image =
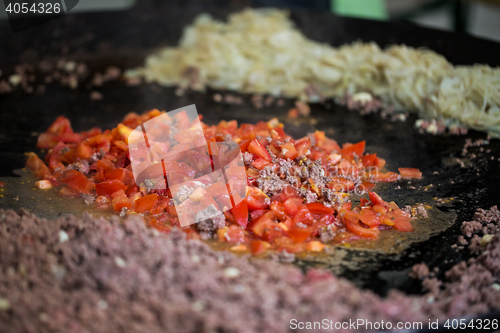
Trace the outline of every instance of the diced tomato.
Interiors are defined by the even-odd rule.
[[[289,198],[291,199],[287,199],[284,203],[284,207],[288,214],[292,216],[294,216],[298,210],[303,204],[303,200],[300,198]]]
[[[89,159],[91,156],[93,152],[93,149],[87,145],[86,145],[82,143],[77,146],[77,150],[76,154],[78,158],[83,159]]]
[[[87,178],[84,174],[79,171],[75,170],[68,170],[64,172],[64,177],[60,180],[65,183],[70,187],[76,190],[80,193],[87,194],[91,194],[94,187],[94,183]]]
[[[149,194],[143,197],[136,200],[134,204],[135,206],[134,210],[138,213],[143,213],[151,209],[158,201],[158,194],[154,193],[153,194]]]
[[[261,157],[258,157],[254,162],[253,160],[252,165],[256,168],[260,170],[264,169],[264,167],[269,165],[272,163],[267,160]]]
[[[305,137],[301,139],[295,141],[295,147],[297,151],[298,156],[300,157],[308,155],[308,151],[310,150],[311,146],[311,142],[309,137]]]
[[[73,132],[69,119],[63,116],[59,116],[47,130],[46,132],[55,135],[59,135],[63,133]]]
[[[248,146],[248,152],[249,152],[270,162],[273,162],[269,153],[261,143],[256,139],[253,139]]]
[[[115,166],[114,166],[113,162],[107,159],[100,159],[102,160],[98,160],[96,164],[98,169],[102,168],[105,171],[113,170]]]
[[[339,192],[346,192],[351,191],[355,189],[355,185],[353,181],[347,179],[342,177],[333,177],[331,181],[328,185],[328,187],[334,191]]]
[[[39,178],[47,179],[47,177],[51,176],[50,170],[49,169],[44,163],[36,154],[32,153],[31,153],[26,163],[26,167],[34,172],[34,175]]]
[[[392,182],[397,180],[401,177],[400,176],[398,173],[392,172],[380,173],[382,172],[376,172],[374,176],[374,180],[378,182]]]
[[[352,159],[355,154],[358,157],[362,157],[365,149],[365,141],[362,141],[355,144],[353,144],[347,143],[342,146],[341,153],[346,159]]]
[[[363,181],[361,185],[359,187],[362,191],[366,191],[367,192],[371,191],[375,186],[375,184],[367,181]]]
[[[372,208],[375,212],[381,214],[385,214],[387,212],[387,208],[383,205],[379,204],[375,204]]]
[[[332,214],[334,213],[334,209],[330,207],[325,206],[323,203],[315,202],[317,203],[310,203],[306,204],[307,207],[311,213],[316,214]]]
[[[98,195],[111,195],[112,193],[117,191],[121,189],[122,190],[126,190],[127,186],[120,181],[116,179],[110,179],[112,180],[107,180],[103,182],[95,184],[95,188]]]
[[[288,235],[294,242],[299,243],[306,241],[311,235],[312,231],[308,228],[302,228],[304,229],[298,228],[296,228],[289,231],[288,230]]]
[[[284,157],[288,159],[295,159],[298,155],[298,153],[293,143],[286,143],[281,145],[281,152],[283,156]]]
[[[36,146],[39,148],[44,149],[49,149],[55,146],[58,142],[58,141],[55,135],[48,133],[41,133],[38,138]]]
[[[404,211],[400,209],[399,209],[392,212],[388,212],[384,214],[385,217],[391,219],[394,223],[394,228],[400,231],[405,232],[413,231],[414,229],[412,225],[411,224],[411,218],[410,214],[409,214]]]
[[[377,193],[373,192],[369,192],[369,197],[371,202],[375,205],[380,205],[386,207],[387,205],[387,204]]]
[[[128,210],[130,210],[132,206],[132,204],[129,199],[125,196],[119,196],[112,199],[112,204],[113,208],[116,212],[120,212],[125,208]]]
[[[266,209],[258,209],[260,210],[255,210],[251,212],[250,213],[250,217],[252,221],[255,220],[257,220],[260,216],[264,215],[267,211]]]
[[[281,194],[280,195],[280,200],[284,202],[290,198],[301,198],[296,188],[292,186],[288,185],[284,187]]]
[[[118,196],[126,196],[125,190],[124,192],[121,188],[120,190],[118,190],[114,192],[110,195],[113,199]]]
[[[246,235],[244,230],[240,227],[235,225],[231,225],[231,226],[221,229],[218,230],[218,232],[219,240],[228,242],[233,244],[244,243],[246,239]]]
[[[323,250],[325,246],[324,244],[318,241],[309,241],[311,242],[307,242],[306,247],[307,250],[314,252],[319,252],[323,251]]]
[[[375,211],[370,208],[365,208],[367,209],[362,209],[360,213],[358,214],[358,218],[365,224],[371,227],[377,226],[380,225],[380,218],[376,211]]]
[[[60,195],[64,197],[76,197],[80,195],[80,193],[74,189],[66,187],[62,187],[59,192]]]
[[[57,139],[66,143],[76,143],[81,141],[82,140],[82,136],[80,134],[76,133],[64,132],[66,133],[61,133],[57,138]]]
[[[366,228],[360,225],[359,215],[353,211],[349,211],[345,213],[344,218],[347,230],[362,237],[372,239],[376,239],[380,232],[378,228],[374,227],[370,228]]]
[[[313,216],[307,207],[308,206],[303,205],[297,210],[296,214],[293,217],[293,222],[295,226],[299,223],[307,225],[311,225],[314,221],[314,217]]]
[[[417,179],[422,177],[422,173],[419,169],[413,168],[398,168],[400,174],[402,178],[409,178],[407,179],[417,178]]]
[[[248,205],[248,209],[252,211],[253,210],[265,209],[265,208],[269,207],[269,199],[262,190],[256,187],[248,186],[247,185],[247,190],[248,192],[246,198],[247,203]]]
[[[252,221],[249,225],[250,230],[252,230],[256,235],[261,236],[263,235],[265,230],[268,228],[272,228],[274,224],[276,224],[270,217],[269,213],[266,213],[256,220]]]
[[[126,170],[122,168],[118,168],[116,169],[111,169],[104,171],[104,177],[106,180],[110,180],[114,179],[124,182],[126,173]]]
[[[235,207],[231,209],[231,211],[234,216],[236,223],[242,227],[246,229],[248,222],[249,211],[247,201],[243,200]]]
[[[150,225],[154,228],[161,232],[166,233],[168,234],[171,230],[170,228],[164,225],[157,220],[156,219],[152,219],[150,222]]]
[[[291,217],[291,215],[287,213],[283,203],[278,201],[273,201],[270,206],[270,208],[274,213],[276,216],[280,221],[284,221],[289,218]]]
[[[253,255],[257,255],[266,252],[267,250],[270,246],[270,244],[264,241],[254,240],[253,239],[250,243],[250,251]]]

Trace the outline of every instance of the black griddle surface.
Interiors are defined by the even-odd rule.
[[[154,108],[170,110],[195,103],[205,122],[214,124],[221,120],[236,119],[240,122],[255,122],[276,117],[285,122],[285,130],[297,138],[317,129],[322,130],[340,143],[367,140],[367,150],[386,159],[389,170],[396,171],[398,166],[415,167],[423,171],[424,179],[412,182],[402,181],[393,186],[382,186],[377,192],[401,205],[432,201],[434,197],[443,198],[454,197],[453,201],[437,208],[445,214],[456,214],[456,222],[451,228],[424,241],[416,243],[398,255],[373,254],[369,252],[353,255],[366,257],[364,267],[343,267],[340,275],[347,277],[359,285],[383,295],[391,288],[397,288],[409,293],[419,293],[420,284],[406,276],[414,263],[426,262],[431,268],[438,267],[441,273],[456,263],[469,257],[468,252],[458,252],[451,247],[456,241],[459,234],[459,222],[471,219],[476,208],[489,208],[498,203],[500,145],[498,140],[492,140],[484,149],[492,149],[489,153],[473,150],[478,156],[471,167],[463,168],[451,161],[459,156],[467,137],[473,140],[486,138],[486,134],[473,131],[462,137],[445,135],[435,136],[420,133],[412,126],[416,116],[412,115],[410,121],[391,123],[376,115],[362,116],[332,103],[329,109],[324,105],[312,105],[311,117],[317,120],[316,124],[305,122],[299,124],[287,122],[286,113],[294,101],[287,100],[285,106],[256,110],[245,95],[245,105],[228,105],[216,103],[212,100],[213,90],[206,93],[190,92],[178,97],[173,89],[151,84],[130,87],[121,82],[113,81],[95,89],[105,96],[102,101],[90,101],[88,89],[83,84],[75,90],[54,83],[48,85],[44,96],[17,92],[0,96],[0,177],[12,176],[12,170],[23,167],[25,160],[24,151],[35,151],[36,136],[31,133],[44,131],[58,115],[66,115],[77,132],[95,127],[112,128],[130,111],[141,112]],[[146,55],[163,46],[177,44],[184,26],[191,23],[195,16],[204,11],[222,19],[229,13],[242,9],[242,5],[223,2],[145,1],[127,11],[68,15],[33,29],[13,34],[7,21],[0,22],[0,67],[4,77],[12,73],[15,65],[23,62],[36,63],[44,59],[61,59],[83,61],[90,67],[90,73],[101,71],[111,65],[124,69],[141,65]],[[291,16],[299,29],[312,39],[336,45],[356,41],[374,41],[383,47],[393,43],[429,48],[443,55],[454,64],[466,64],[480,63],[496,66],[500,64],[500,44],[467,36],[426,29],[402,22],[380,22],[336,17],[332,14],[307,11],[293,11]],[[305,268],[313,266],[332,268],[320,260],[299,260],[297,264]],[[429,184],[434,186],[426,191],[420,189]],[[4,203],[0,202],[0,207],[9,207]],[[400,190],[393,189],[399,184]]]

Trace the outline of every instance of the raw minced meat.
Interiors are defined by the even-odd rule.
[[[193,332],[208,331],[241,332],[288,332],[292,318],[302,321],[321,321],[324,317],[337,323],[361,318],[370,321],[400,322],[420,321],[426,324],[430,318],[439,320],[481,314],[500,309],[500,289],[492,287],[500,278],[500,236],[496,234],[478,258],[456,266],[446,274],[448,281],[442,282],[436,279],[426,279],[423,283],[430,292],[422,296],[406,295],[399,291],[390,291],[387,298],[382,298],[326,271],[314,269],[304,273],[298,268],[268,260],[252,260],[226,252],[216,252],[200,241],[187,239],[183,233],[175,228],[168,236],[148,227],[139,215],[127,216],[122,222],[117,216],[108,220],[87,215],[80,219],[70,216],[51,221],[43,220],[24,210],[17,214],[12,211],[0,210],[0,275],[0,332],[98,332]]]

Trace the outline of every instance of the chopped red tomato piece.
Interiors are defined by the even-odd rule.
[[[237,224],[244,228],[246,228],[248,221],[249,211],[247,201],[243,200],[235,207],[231,209],[231,211],[234,217]]]
[[[292,216],[294,216],[297,212],[299,208],[303,205],[303,200],[300,198],[289,198],[291,199],[287,199],[284,203],[284,207],[288,214]]]
[[[355,234],[364,238],[375,239],[377,238],[380,232],[378,228],[374,227],[369,228],[361,225],[360,222],[359,215],[352,211],[347,211],[344,216],[345,221],[347,230]]]
[[[87,178],[84,174],[79,171],[75,170],[69,170],[64,173],[64,177],[60,180],[65,183],[70,187],[76,190],[80,193],[87,194],[91,194],[94,187],[94,183]]]
[[[341,150],[341,154],[345,157],[343,158],[348,158],[353,159],[351,158],[355,155],[359,157],[362,157],[364,153],[365,147],[365,141],[362,141],[355,144],[352,144],[348,143],[344,144]]]
[[[419,169],[413,168],[398,168],[399,171],[402,178],[407,178],[411,179],[413,178],[417,178],[417,179],[422,177],[422,173]]]
[[[409,214],[404,211],[400,209],[394,211],[385,213],[384,216],[392,221],[395,229],[405,232],[413,231],[414,229],[412,225],[411,224],[411,218],[410,214]]]
[[[126,190],[127,186],[120,181],[116,179],[112,179],[99,183],[95,184],[95,188],[97,193],[99,196],[104,195],[110,195],[115,192],[121,189],[122,190]]]
[[[252,254],[257,255],[266,252],[267,250],[270,246],[270,244],[264,241],[252,240],[250,243],[250,250]]]
[[[262,190],[256,187],[248,186],[247,189],[248,192],[246,198],[249,210],[255,210],[264,209],[268,207],[269,207],[269,199]]]
[[[113,208],[116,212],[120,212],[125,208],[126,210],[130,210],[132,206],[132,204],[129,199],[125,196],[118,196],[113,199],[112,200],[112,204]]]
[[[138,213],[142,213],[147,211],[151,209],[158,201],[158,194],[154,193],[145,196],[136,200],[135,201],[135,211]]]
[[[248,148],[248,152],[249,152],[270,162],[273,162],[269,153],[265,148],[256,138],[249,143]]]
[[[264,167],[269,165],[272,163],[267,160],[261,157],[258,157],[254,162],[253,160],[252,165],[256,168],[260,170],[264,169]]]
[[[320,214],[329,215],[334,213],[334,209],[330,207],[325,206],[323,203],[309,203],[306,205],[310,212],[314,214]]]

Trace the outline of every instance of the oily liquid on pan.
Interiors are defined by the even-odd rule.
[[[37,180],[29,170],[21,169],[13,172],[21,177],[8,177],[0,178],[7,185],[0,189],[0,208],[11,209],[18,211],[23,208],[43,218],[54,219],[71,214],[80,217],[86,212],[96,216],[109,217],[117,215],[112,209],[94,209],[92,205],[87,205],[82,198],[66,198],[58,195],[59,187],[46,190],[40,190],[34,185]],[[393,229],[381,232],[377,240],[360,240],[342,244],[331,244],[329,250],[321,253],[315,253],[299,254],[298,257],[306,258],[312,255],[318,258],[328,258],[332,259],[338,256],[335,252],[342,249],[369,251],[386,254],[395,254],[401,252],[413,243],[425,241],[434,235],[447,229],[455,222],[456,215],[453,211],[445,213],[435,207],[427,208],[428,218],[411,220],[416,231],[404,233]],[[223,242],[209,241],[208,243],[214,248],[220,250],[228,249],[234,245]]]

